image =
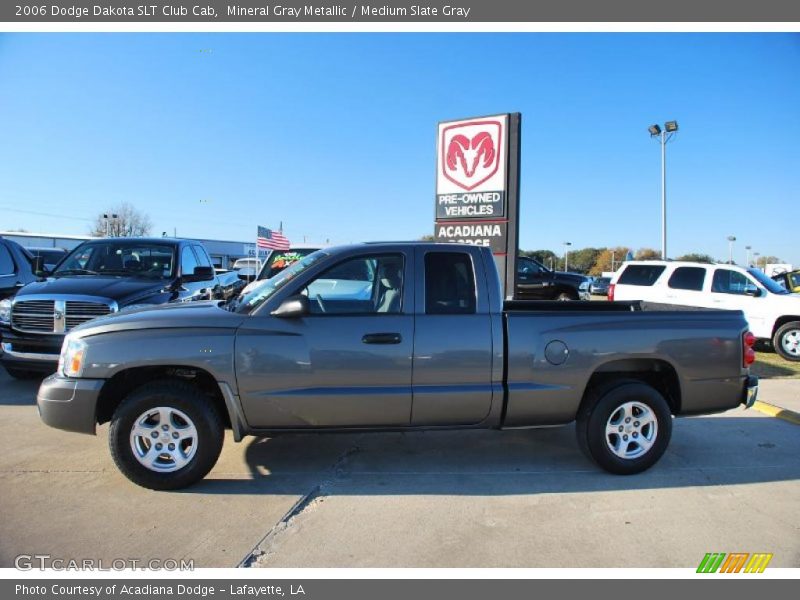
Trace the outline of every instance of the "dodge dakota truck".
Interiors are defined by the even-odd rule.
[[[749,374],[753,341],[741,311],[642,311],[633,303],[503,301],[498,273],[490,249],[464,245],[420,243],[373,243],[323,249],[309,255],[237,299],[134,309],[95,319],[70,331],[64,342],[57,372],[42,382],[36,399],[43,422],[59,429],[94,434],[97,424],[109,422],[110,452],[120,471],[136,484],[158,490],[183,488],[203,478],[218,460],[226,427],[235,439],[303,432],[477,428],[525,428],[576,423],[578,446],[601,467],[615,474],[634,474],[650,467],[662,456],[670,440],[673,416],[719,412],[755,401],[758,380]]]

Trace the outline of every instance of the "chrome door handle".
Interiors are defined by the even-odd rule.
[[[366,344],[398,344],[402,342],[402,336],[398,333],[374,333],[372,334],[365,334],[362,338],[362,342]]]

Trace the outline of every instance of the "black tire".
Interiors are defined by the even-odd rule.
[[[783,358],[787,360],[795,362],[800,361],[800,345],[796,345],[793,341],[800,340],[800,321],[791,321],[778,328],[773,337],[772,344],[775,352]]]
[[[11,367],[6,366],[5,369],[10,376],[15,379],[22,380],[26,380],[43,379],[47,374],[37,371],[29,370]]]
[[[120,471],[130,480],[140,486],[155,490],[174,490],[187,487],[203,479],[216,463],[222,448],[224,437],[224,425],[218,410],[207,396],[189,383],[175,380],[163,380],[147,384],[136,389],[123,399],[113,415],[109,432],[109,444],[112,457]],[[131,437],[134,424],[146,412],[157,407],[175,409],[188,417],[196,432],[196,447],[187,463],[176,470],[161,472],[151,469],[140,462],[135,453]],[[155,432],[159,432],[159,427],[154,427]]]
[[[575,292],[567,291],[561,291],[556,295],[555,300],[560,301],[573,301],[578,300],[578,296]]]
[[[669,406],[661,393],[649,385],[637,380],[617,380],[589,391],[585,402],[578,415],[576,423],[576,432],[578,443],[584,454],[605,470],[613,474],[627,475],[639,473],[651,467],[661,458],[670,441],[672,429],[672,418]],[[652,412],[656,425],[649,430],[653,435],[652,445],[647,450],[631,437],[633,433],[625,433],[625,428],[637,423],[633,415],[631,423],[620,422],[628,441],[626,447],[631,448],[631,456],[626,458],[617,455],[609,446],[614,440],[612,436],[607,436],[606,428],[620,408],[629,403],[636,403],[648,407]],[[639,433],[646,442],[646,427]],[[636,456],[637,446],[642,453]],[[621,443],[621,436],[616,440]]]

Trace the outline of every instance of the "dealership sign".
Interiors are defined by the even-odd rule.
[[[459,242],[490,247],[497,261],[504,283],[506,299],[513,297],[518,226],[517,221],[518,206],[520,113],[489,116],[440,123],[438,127],[435,223],[435,237],[438,242]]]

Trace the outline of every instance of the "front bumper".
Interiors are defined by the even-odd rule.
[[[586,301],[591,300],[591,294],[589,290],[579,290],[578,292],[578,296],[579,300],[581,300]]]
[[[751,408],[757,400],[759,384],[758,377],[750,375],[746,378],[743,394],[742,404],[744,404],[745,408]]]
[[[38,336],[22,334],[3,326],[0,330],[2,338],[0,361],[9,367],[41,372],[46,374],[55,372],[57,366],[64,335],[44,335]]]
[[[37,396],[37,406],[41,420],[49,426],[69,431],[91,434],[95,434],[97,401],[105,380],[89,379],[70,379],[54,374],[45,379],[40,386]]]

